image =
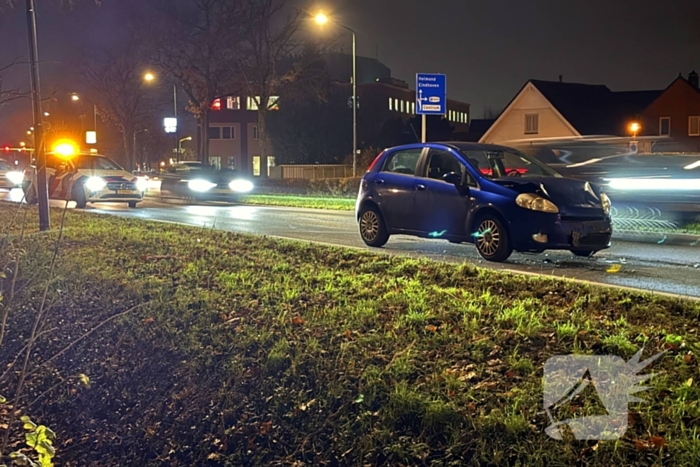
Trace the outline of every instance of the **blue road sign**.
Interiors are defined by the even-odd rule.
[[[442,74],[430,74],[418,73],[416,83],[416,100],[417,114],[422,115],[444,115],[447,113],[446,80],[446,75]]]

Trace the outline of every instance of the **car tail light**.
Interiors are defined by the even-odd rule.
[[[376,164],[383,154],[383,152],[381,152],[372,162],[367,170],[369,173]]]

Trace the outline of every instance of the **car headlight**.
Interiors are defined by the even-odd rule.
[[[138,191],[144,192],[148,189],[149,185],[148,178],[146,177],[140,177],[137,179],[136,186]]]
[[[233,191],[241,193],[247,193],[253,190],[254,186],[252,182],[242,179],[234,180],[229,184],[229,188]]]
[[[611,211],[611,201],[609,197],[604,193],[601,193],[600,197],[603,210],[606,215],[610,215]]]
[[[542,212],[555,214],[559,212],[559,210],[557,206],[548,200],[535,194],[527,193],[525,194],[520,194],[515,200],[517,205],[525,209]]]
[[[16,171],[11,171],[6,174],[7,179],[9,180],[16,185],[21,185],[24,179],[24,175],[22,172]]]
[[[217,186],[215,183],[210,182],[206,180],[199,179],[195,179],[188,182],[188,186],[190,190],[197,192],[205,192]]]
[[[107,182],[103,178],[99,177],[91,177],[86,181],[85,186],[88,190],[92,192],[96,192],[102,190],[107,186]]]

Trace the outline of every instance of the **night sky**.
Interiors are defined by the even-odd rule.
[[[693,69],[700,71],[700,3],[696,0],[487,0],[327,0],[316,4],[311,10],[321,8],[357,31],[359,54],[377,58],[391,68],[393,75],[414,85],[416,72],[447,73],[449,97],[472,103],[472,118],[480,118],[486,106],[500,111],[529,78],[556,80],[562,74],[565,81],[607,85],[614,90],[663,89],[681,72],[686,76]],[[88,43],[106,43],[124,33],[125,3],[119,0],[104,0],[101,8],[87,3],[77,11],[59,11],[48,3],[52,0],[38,0],[43,89],[65,85],[74,79],[67,64],[78,48]],[[27,53],[24,10],[0,12],[0,64]],[[0,108],[0,138],[7,138],[29,123],[29,101]],[[15,81],[23,85],[28,81],[28,71],[22,68],[7,78],[5,86]],[[347,35],[345,51],[351,52],[351,38]]]

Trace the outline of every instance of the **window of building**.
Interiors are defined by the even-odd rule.
[[[227,104],[226,108],[229,110],[240,110],[240,97],[236,97],[231,96],[227,97]]]
[[[271,173],[271,168],[275,167],[275,160],[274,156],[268,156],[267,159],[267,176],[269,177]]]
[[[235,128],[233,127],[223,127],[222,130],[222,139],[235,139]]]
[[[690,117],[689,118],[689,136],[700,136],[700,116],[692,116]]]
[[[218,170],[222,169],[221,168],[221,156],[210,156],[209,159],[209,163]]]
[[[259,156],[253,156],[253,162],[252,160],[253,168],[253,176],[259,177],[260,176],[261,162],[261,157]]]
[[[256,111],[258,110],[258,105],[259,97],[254,98],[252,97],[247,97],[247,110]]]
[[[279,110],[279,96],[273,96],[269,98],[268,109],[271,110]]]
[[[255,126],[253,126],[252,131],[254,141],[259,139],[259,134],[257,125]]]
[[[400,112],[403,113],[404,111],[404,102],[402,99],[400,102]]]
[[[525,117],[525,134],[539,134],[539,114],[526,114]]]
[[[670,117],[662,117],[661,119],[660,117],[659,130],[659,134],[662,136],[669,136],[670,134],[670,121],[671,121]]]
[[[411,150],[399,151],[392,154],[387,161],[383,171],[388,172],[399,173],[414,176],[418,161],[422,152],[422,149],[409,149]]]
[[[394,106],[396,111],[398,112],[399,110],[399,101],[398,99],[394,99]]]
[[[415,102],[412,102],[411,105],[411,113],[414,114],[415,114]]]
[[[209,132],[208,130],[209,138],[210,139],[221,139],[221,127],[209,127]]]
[[[393,111],[393,102],[392,98],[389,98],[389,110],[392,111]]]
[[[217,99],[213,101],[212,106],[212,110],[221,110],[222,106],[221,101],[221,99]]]

